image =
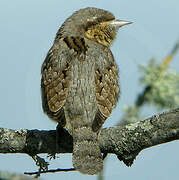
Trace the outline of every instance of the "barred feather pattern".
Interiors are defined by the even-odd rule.
[[[114,16],[110,13],[106,11],[93,8],[86,8],[75,13],[69,18],[65,22],[58,31],[53,45],[49,51],[42,66],[41,72],[42,74],[41,84],[42,104],[44,112],[52,119],[59,123],[59,128],[63,127],[66,128],[73,138],[73,155],[72,159],[74,168],[84,174],[89,174],[91,175],[99,173],[103,168],[103,161],[98,142],[98,135],[102,126],[107,118],[109,117],[117,102],[119,96],[118,69],[115,63],[114,58],[109,48],[109,41],[112,42],[112,36],[108,36],[99,42],[89,38],[92,36],[85,36],[85,31],[90,33],[88,30],[93,28],[93,26],[104,21],[110,21],[114,19]],[[100,31],[94,31],[100,34],[93,34],[95,38],[99,39],[101,36]]]

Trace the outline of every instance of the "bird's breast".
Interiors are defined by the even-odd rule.
[[[95,59],[89,55],[86,55],[85,60],[83,61],[79,60],[78,57],[74,58],[72,63],[71,64],[71,78],[69,87],[68,91],[68,95],[66,101],[65,108],[71,115],[71,119],[75,116],[80,116],[88,121],[93,120],[96,113],[97,105],[96,99],[95,82]]]

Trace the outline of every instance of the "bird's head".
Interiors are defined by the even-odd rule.
[[[92,8],[84,8],[86,9],[81,9],[70,16],[63,24],[58,33],[61,36],[68,36],[85,37],[91,40],[101,44],[105,46],[110,46],[113,40],[115,39],[118,29],[123,26],[131,23],[132,22],[120,20],[116,20],[113,14],[107,11],[102,9]]]

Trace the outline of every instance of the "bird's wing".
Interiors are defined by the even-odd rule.
[[[94,131],[98,131],[100,129],[104,122],[110,115],[117,102],[119,94],[118,74],[118,70],[116,65],[114,61],[109,65],[104,68],[106,69],[102,71],[101,69],[97,67],[96,69],[95,76],[96,96],[96,97],[98,104],[98,110],[94,119],[92,127]],[[113,58],[112,55],[111,58]]]
[[[44,62],[42,66],[41,72],[42,74],[41,84],[42,104],[44,112],[50,117],[55,120],[59,122],[65,118],[64,115],[64,111],[62,107],[64,106],[67,97],[70,78],[70,66],[68,61],[67,60],[68,56],[66,57],[65,49],[61,48],[58,44],[54,44],[51,49],[50,49]]]

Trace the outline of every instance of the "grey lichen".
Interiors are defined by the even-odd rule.
[[[153,127],[153,126],[150,121],[146,121],[142,124],[141,124],[140,128],[145,132],[146,131],[148,131],[152,129]]]
[[[23,129],[25,130],[15,130],[15,131],[10,129],[4,128],[0,128],[0,144],[1,144],[0,148],[0,152],[4,150],[5,149],[9,149],[11,152],[19,150],[19,151],[23,151],[23,150],[25,146],[27,130]]]
[[[125,126],[127,130],[134,130],[138,127],[138,123],[132,123],[130,124]]]
[[[110,128],[103,129],[99,135],[99,143],[101,152],[106,153],[112,153],[117,155],[119,159],[129,166],[132,165],[133,162],[138,153],[144,149],[163,143],[179,139],[179,108],[171,111],[160,114],[139,122],[122,127],[118,126]],[[68,132],[64,130],[64,134],[60,138],[61,143],[58,151],[56,151],[56,131],[49,131],[29,130],[25,131],[19,135],[16,130],[4,129],[0,128],[0,138],[5,138],[6,140],[4,144],[0,143],[0,153],[26,153],[30,154],[51,153],[53,149],[55,153],[72,153],[72,139]],[[13,143],[10,141],[16,141],[12,137],[20,139],[12,146]],[[40,148],[39,147],[39,142],[42,142]],[[43,166],[44,169],[48,167]]]

